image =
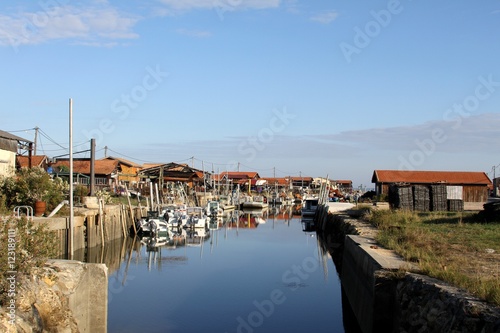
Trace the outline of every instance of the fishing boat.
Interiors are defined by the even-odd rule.
[[[206,215],[212,217],[222,216],[223,214],[223,210],[220,205],[219,201],[208,201],[206,209]]]
[[[314,218],[318,207],[319,199],[314,197],[312,198],[306,198],[303,202],[301,211],[301,215],[304,220],[305,217],[305,219],[309,218],[310,219]]]
[[[163,236],[168,235],[168,227],[167,220],[156,211],[148,211],[147,216],[140,219],[136,220],[135,225],[136,226],[135,230],[139,236]]]
[[[267,199],[263,196],[257,195],[259,196],[248,196],[244,197],[244,199],[241,205],[242,208],[253,208],[260,209],[268,207]]]
[[[203,208],[199,207],[187,207],[187,213],[188,219],[186,223],[187,228],[188,227],[201,228],[205,228],[207,224],[207,217],[205,213],[204,212]]]

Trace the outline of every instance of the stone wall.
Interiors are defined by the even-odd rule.
[[[343,289],[364,333],[377,332],[381,329],[385,332],[471,332],[500,333],[500,309],[477,299],[469,294],[446,284],[442,281],[414,273],[401,274],[394,264],[397,259],[393,252],[379,247],[374,240],[377,230],[367,223],[344,212],[329,215],[323,220],[318,222],[318,229],[331,252],[340,275]],[[365,277],[370,271],[373,276]]]
[[[448,285],[442,281],[417,274],[408,273],[405,278],[397,283],[396,295],[397,315],[393,331],[398,332],[481,332],[486,333],[500,332],[500,309],[487,304],[459,289]]]
[[[106,264],[89,264],[76,261],[58,260],[49,260],[44,267],[33,271],[30,276],[18,277],[18,285],[15,300],[16,304],[15,319],[16,325],[12,325],[6,308],[0,308],[0,332],[12,333],[17,332],[27,333],[32,332],[87,332],[98,333],[107,331],[107,322],[108,274]]]

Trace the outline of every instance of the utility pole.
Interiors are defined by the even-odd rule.
[[[69,156],[70,160],[69,181],[70,188],[69,195],[69,203],[70,209],[69,224],[70,233],[69,242],[69,259],[73,261],[74,239],[74,214],[73,207],[74,203],[73,194],[73,147],[72,149],[73,141],[73,115],[72,104],[72,100],[70,97],[69,102]]]
[[[90,142],[90,155],[91,159],[90,170],[90,196],[94,196],[95,194],[95,140],[93,137]]]
[[[35,127],[34,130],[35,130],[34,143],[34,153],[32,154],[37,155],[37,140],[39,127]]]
[[[104,148],[104,156],[106,159],[107,156],[107,152],[108,148],[106,145]]]

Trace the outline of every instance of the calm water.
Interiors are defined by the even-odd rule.
[[[108,332],[317,332],[344,332],[340,283],[332,260],[320,250],[315,233],[304,232],[299,218],[263,216],[244,214],[226,221],[215,230],[209,230],[204,240],[191,239],[192,244],[156,248],[153,252],[138,239],[130,239],[115,251],[121,259],[109,265],[109,285]]]

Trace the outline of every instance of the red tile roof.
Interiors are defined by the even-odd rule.
[[[109,175],[116,171],[119,163],[117,160],[109,160],[96,160],[94,167],[95,174],[102,175]],[[76,173],[86,174],[90,174],[90,160],[74,160],[73,163],[73,172]],[[55,163],[52,166],[54,169],[59,166],[65,166],[69,168],[69,160],[60,160]]]
[[[266,180],[269,185],[276,185],[274,184],[281,185],[288,185],[289,183],[289,182],[288,178],[270,178],[264,177],[266,178],[260,178]]]
[[[487,175],[483,172],[453,171],[416,171],[394,170],[375,170],[372,177],[372,183],[424,183],[428,184],[433,183],[460,184],[490,185],[491,181]]]
[[[43,162],[47,162],[47,156],[45,155],[34,155],[30,158],[32,158],[32,166],[38,166],[36,167],[42,166]],[[29,156],[17,155],[16,158],[17,165],[20,167],[28,167],[29,163]]]
[[[229,179],[247,179],[260,178],[260,177],[257,172],[223,172],[219,174],[218,179],[223,179],[221,178],[226,177]]]
[[[308,177],[305,176],[301,177],[289,177],[289,179],[291,179],[293,181],[298,182],[296,181],[301,181],[312,182],[314,179],[312,177]]]
[[[116,160],[120,162],[120,163],[126,165],[124,166],[135,167],[139,168],[142,167],[142,166],[136,163],[122,158],[110,156],[100,159],[102,160],[106,160],[104,159],[111,160]]]

